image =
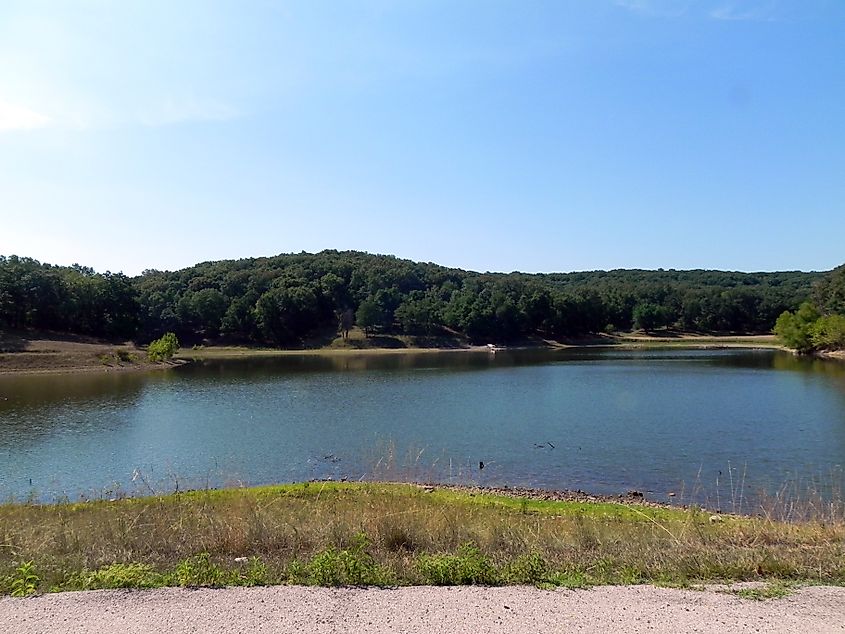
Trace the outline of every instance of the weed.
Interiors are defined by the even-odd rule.
[[[792,587],[788,584],[779,581],[775,581],[762,587],[754,588],[745,588],[735,591],[736,595],[742,598],[752,600],[766,600],[783,598],[792,593]]]
[[[11,583],[11,596],[16,597],[26,597],[32,595],[37,591],[40,581],[40,579],[34,570],[34,561],[28,561],[23,563],[15,570],[15,574]]]
[[[235,571],[234,575],[233,584],[236,585],[251,587],[269,585],[271,580],[267,565],[257,557],[253,556],[241,570]]]

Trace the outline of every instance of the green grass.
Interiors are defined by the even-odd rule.
[[[758,588],[744,588],[732,592],[740,597],[745,599],[761,601],[766,600],[783,598],[792,593],[792,584],[777,581]]]
[[[291,583],[320,585],[515,584],[575,588],[614,583],[652,583],[684,587],[697,583],[743,581],[845,583],[845,526],[841,521],[819,520],[786,523],[764,518],[723,516],[725,521],[713,522],[702,511],[628,504],[548,501],[411,485],[374,483],[303,483],[242,489],[199,491],[156,497],[50,505],[10,504],[0,506],[0,593],[21,594],[72,589],[223,586]]]

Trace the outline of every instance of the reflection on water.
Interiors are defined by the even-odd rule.
[[[569,350],[483,352],[438,352],[374,355],[298,355],[198,362],[169,372],[0,377],[0,495],[53,497],[140,486],[190,486],[275,482],[324,477],[355,479],[375,475],[556,488],[578,488],[611,494],[637,488],[658,497],[695,487],[708,492],[743,470],[747,487],[776,487],[795,475],[826,478],[845,462],[845,364],[764,351]]]

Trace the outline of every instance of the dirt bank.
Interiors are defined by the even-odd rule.
[[[21,373],[43,374],[47,373],[104,372],[143,370],[171,367],[169,363],[151,363],[146,360],[146,351],[136,346],[131,342],[111,342],[89,337],[51,333],[35,333],[0,331],[0,374]]]
[[[723,592],[668,589],[649,586],[605,587],[574,591],[565,590],[545,591],[530,587],[411,587],[385,590],[344,588],[281,587],[186,590],[104,591],[53,594],[29,599],[0,598],[0,620],[8,632],[48,634],[62,632],[74,633],[223,632],[297,632],[416,633],[454,632],[523,634],[538,632],[600,632],[607,634],[638,631],[661,632],[770,632],[845,632],[845,587],[807,587],[781,599],[758,601]]]

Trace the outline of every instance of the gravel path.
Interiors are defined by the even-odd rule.
[[[361,633],[470,632],[479,634],[577,631],[610,633],[639,631],[660,632],[799,632],[803,633],[845,632],[845,588],[809,586],[781,599],[755,602],[721,592],[666,589],[648,586],[604,587],[579,591],[544,591],[529,587],[484,588],[480,587],[443,588],[417,587],[394,589],[335,589],[280,586],[267,588],[235,588],[227,589],[70,592],[26,599],[0,598],[0,623],[3,631],[19,633],[92,632],[146,633],[219,632],[243,633],[284,632],[352,632]]]

